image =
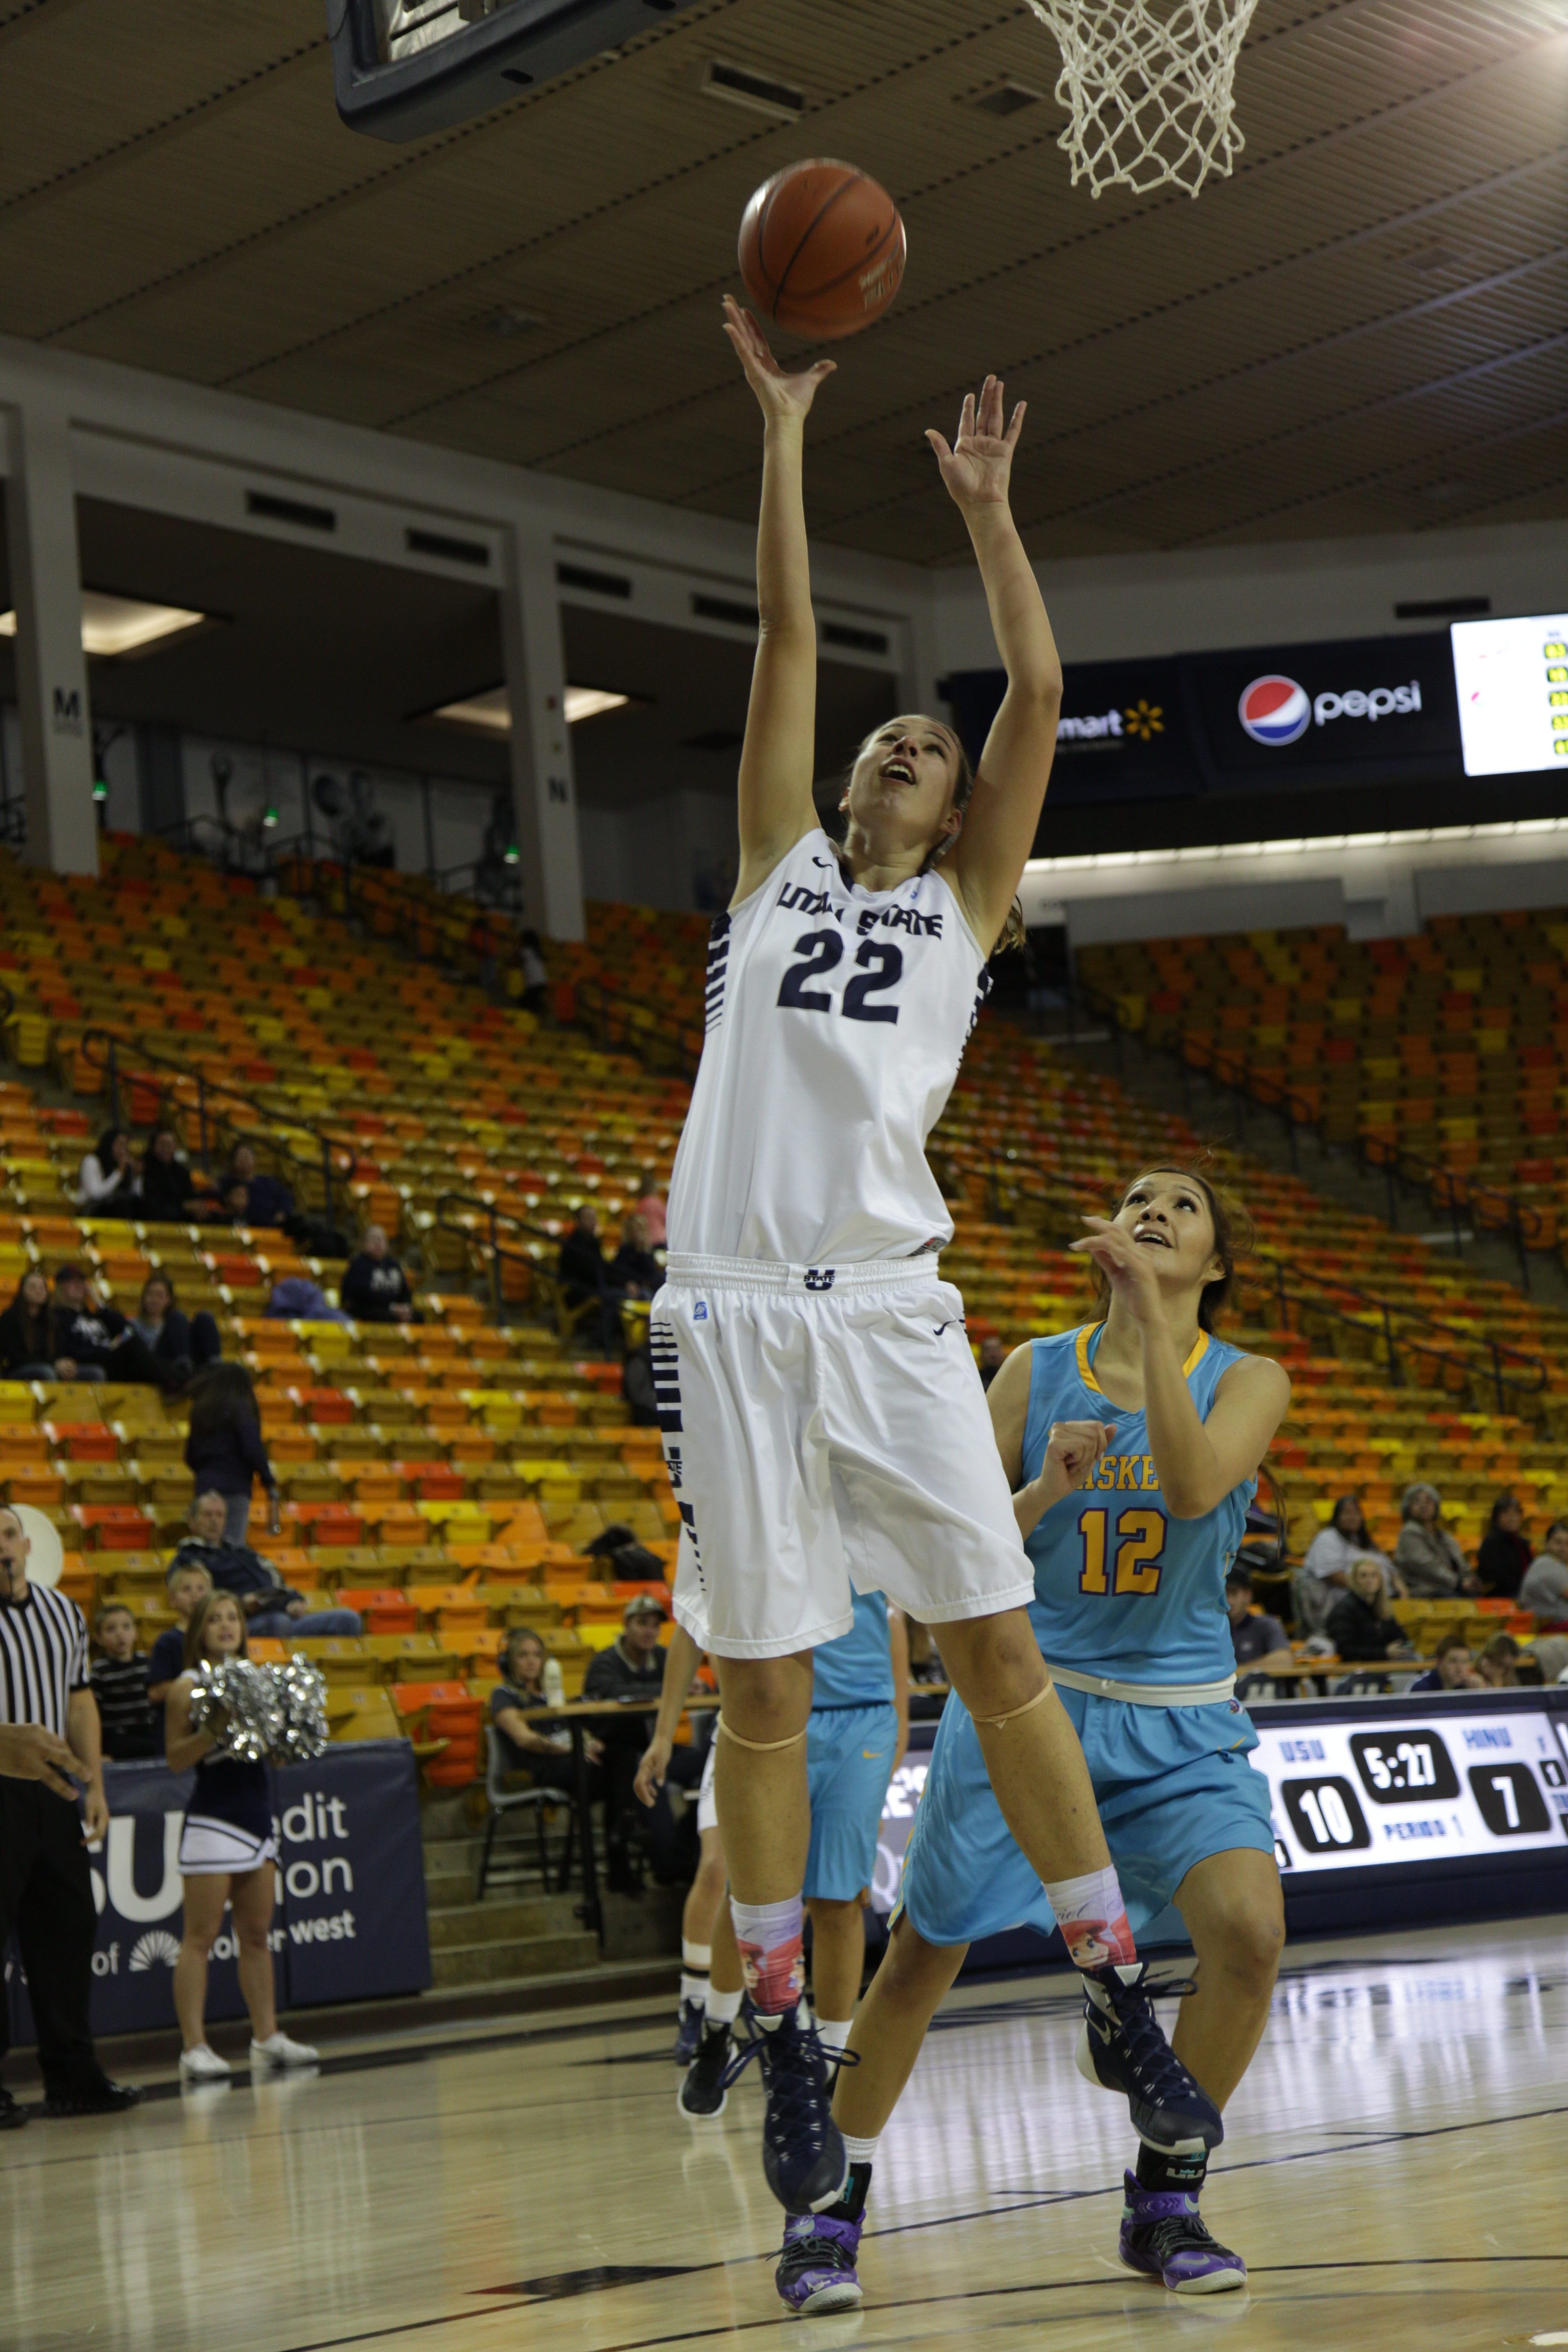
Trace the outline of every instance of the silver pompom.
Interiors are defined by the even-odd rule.
[[[277,1762],[300,1763],[311,1761],[321,1756],[329,1745],[330,1737],[325,1708],[326,1685],[323,1675],[302,1654],[295,1653],[286,1664],[272,1670],[282,1722],[281,1733],[271,1753]]]
[[[215,1738],[215,1752],[249,1762],[264,1760],[273,1750],[283,1731],[283,1717],[272,1669],[238,1659],[203,1662],[198,1668],[191,1697],[191,1728],[209,1731]]]

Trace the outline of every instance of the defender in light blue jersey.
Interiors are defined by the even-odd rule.
[[[989,1391],[993,1422],[1036,1577],[1033,1627],[1082,1744],[1131,1921],[1140,1935],[1173,1904],[1197,1953],[1197,1988],[1184,1999],[1173,2049],[1221,2109],[1248,2064],[1266,2021],[1284,1931],[1267,1782],[1247,1762],[1257,1738],[1234,1696],[1234,1659],[1224,1592],[1261,1460],[1289,1402],[1282,1368],[1227,1346],[1212,1330],[1234,1279],[1236,1213],[1200,1175],[1156,1168],[1131,1185],[1112,1220],[1094,1219],[1084,1243],[1106,1303],[1102,1322],[1015,1350]],[[1022,1924],[1050,1933],[1052,1909],[994,1803],[970,1714],[955,1696],[945,1708],[909,1849],[891,1946],[849,2039],[859,2065],[840,2074],[833,2113],[852,2148],[868,2152],[892,2111],[935,2010],[973,1938]],[[1120,2258],[1178,2293],[1207,2293],[1245,2284],[1245,2264],[1211,2238],[1197,2211],[1207,2150],[1158,2148],[1145,2140],[1127,2180]],[[1123,2087],[1091,1997],[1078,2063],[1092,2081]],[[857,2181],[858,2221],[870,2174]]]

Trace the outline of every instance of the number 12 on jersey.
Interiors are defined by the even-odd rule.
[[[1089,1508],[1081,1513],[1079,1525],[1084,1542],[1084,1561],[1079,1579],[1079,1589],[1084,1594],[1148,1596],[1158,1591],[1162,1571],[1161,1560],[1167,1524],[1162,1511],[1149,1508],[1123,1512],[1118,1523],[1119,1538],[1112,1566],[1110,1561],[1109,1528],[1110,1514],[1107,1508]]]

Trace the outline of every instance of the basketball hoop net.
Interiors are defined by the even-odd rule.
[[[1233,122],[1233,81],[1238,52],[1258,0],[1028,0],[1032,10],[1056,35],[1064,60],[1054,95],[1072,118],[1058,142],[1070,157],[1072,184],[1087,178],[1095,199],[1106,186],[1121,184],[1142,194],[1171,182],[1195,196],[1211,172],[1228,177],[1245,138]]]

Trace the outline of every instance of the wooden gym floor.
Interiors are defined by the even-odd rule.
[[[1182,2300],[1119,2270],[1113,2256],[1129,2131],[1120,2105],[1082,2083],[1071,2064],[1075,2000],[1060,1975],[961,1989],[946,2010],[882,2150],[862,2260],[863,2313],[802,2323],[784,2316],[770,2281],[781,2222],[759,2174],[757,2088],[749,2075],[720,2124],[694,2126],[678,2114],[667,2016],[601,2011],[431,2043],[405,2039],[335,2054],[319,2077],[181,2094],[165,2077],[129,2118],[31,2126],[0,2139],[0,2345],[14,2352],[635,2352],[788,2340],[826,2347],[1044,2343],[1058,2352],[1122,2352],[1226,2336],[1238,2352],[1568,2343],[1568,1922],[1547,1920],[1296,1947],[1204,2203],[1212,2226],[1250,2262],[1248,2294]]]

